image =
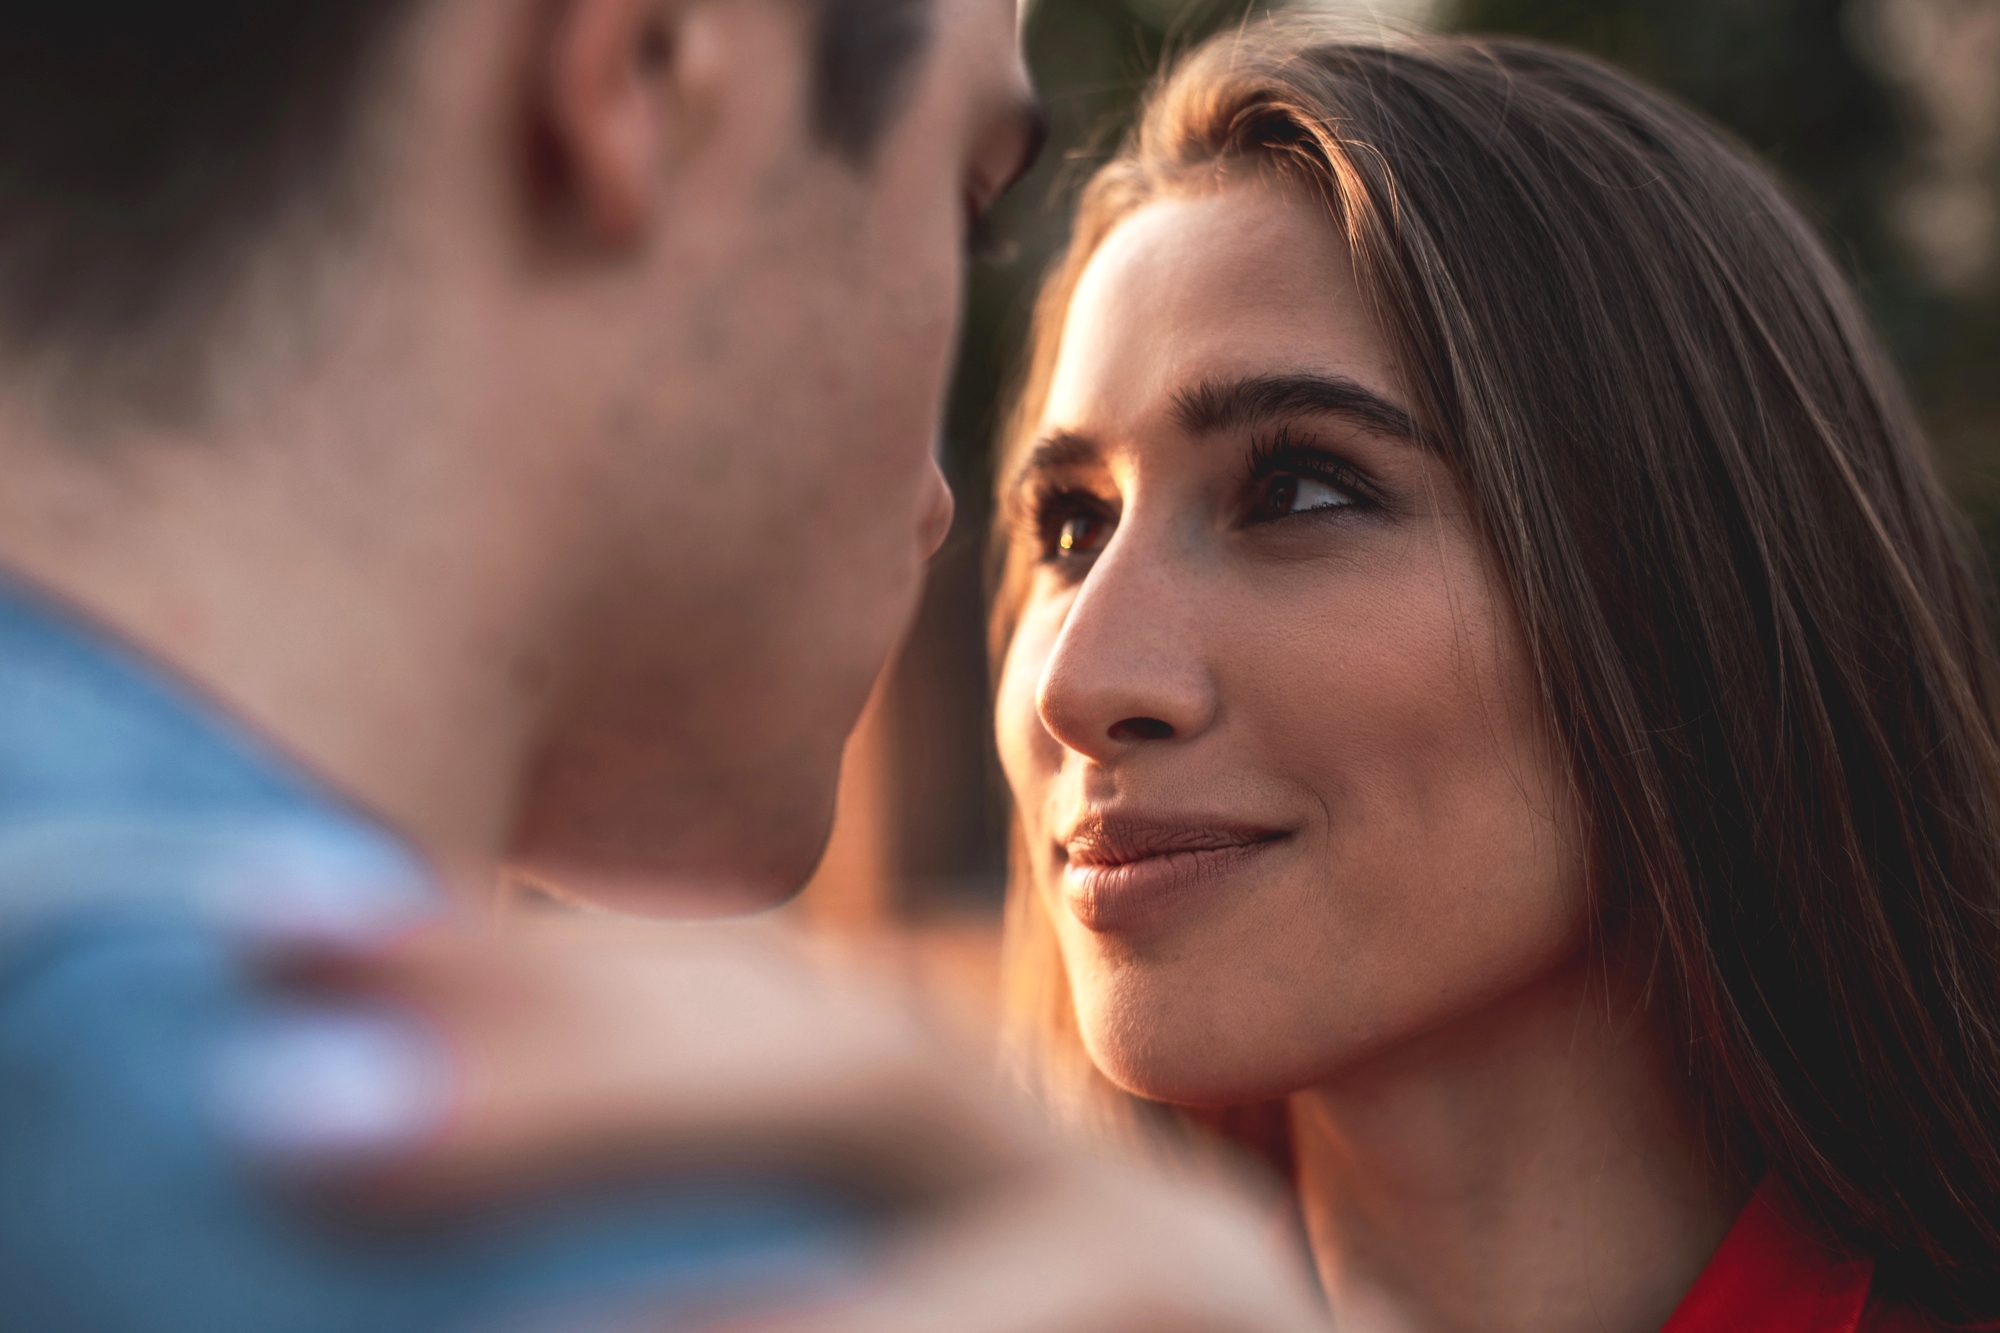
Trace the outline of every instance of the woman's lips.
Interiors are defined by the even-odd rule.
[[[1211,822],[1093,818],[1080,823],[1060,850],[1068,855],[1062,875],[1065,900],[1081,924],[1096,933],[1114,933],[1139,929],[1209,885],[1264,855],[1287,836],[1283,830]]]

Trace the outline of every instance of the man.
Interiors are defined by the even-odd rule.
[[[505,863],[582,903],[657,915],[747,910],[781,899],[810,871],[826,834],[839,749],[951,516],[930,451],[957,314],[962,236],[1032,154],[1035,127],[1008,0],[13,0],[0,49],[0,907],[0,1328],[49,1330],[572,1328],[794,1301],[802,1328],[1295,1328],[1304,1305],[1232,1203],[1173,1192],[1065,1149],[871,1001],[821,986],[756,930],[607,939],[587,926],[490,936],[442,923],[446,899],[476,910]]]

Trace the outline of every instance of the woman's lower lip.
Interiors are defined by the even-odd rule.
[[[1067,863],[1062,874],[1064,898],[1081,925],[1097,933],[1117,933],[1138,930],[1179,906],[1199,897],[1218,880],[1243,868],[1277,846],[1280,838],[1229,847],[1175,852],[1114,865]]]

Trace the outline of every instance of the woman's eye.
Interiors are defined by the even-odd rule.
[[[1052,560],[1074,559],[1094,554],[1107,542],[1112,528],[1111,520],[1104,514],[1088,508],[1065,507],[1047,516],[1043,523],[1044,558]]]
[[[1100,542],[1100,531],[1105,525],[1099,516],[1084,514],[1072,514],[1060,523],[1054,544],[1058,551],[1065,554],[1076,554],[1087,553],[1095,549]]]
[[[1262,508],[1266,517],[1277,517],[1305,512],[1353,505],[1357,502],[1351,493],[1330,481],[1309,475],[1285,474],[1273,477],[1266,483]]]

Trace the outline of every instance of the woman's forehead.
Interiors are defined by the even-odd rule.
[[[1252,178],[1209,193],[1163,197],[1142,207],[1113,228],[1087,264],[1066,311],[1059,354],[1042,414],[1042,428],[1113,434],[1172,413],[1176,402],[1201,384],[1309,365],[1393,397],[1395,380],[1384,340],[1362,300],[1347,250],[1321,206],[1276,185]]]

